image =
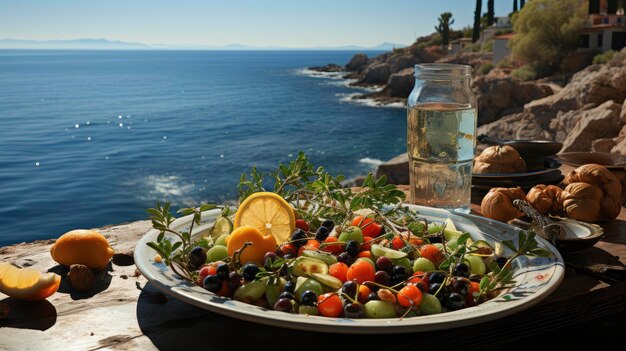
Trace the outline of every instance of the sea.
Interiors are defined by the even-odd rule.
[[[146,219],[146,209],[158,202],[170,202],[174,210],[206,202],[219,203],[237,199],[237,184],[242,173],[249,173],[253,166],[265,171],[274,170],[280,162],[290,162],[301,150],[317,165],[322,165],[331,173],[354,177],[371,171],[378,164],[406,150],[406,112],[403,106],[380,107],[367,100],[356,102],[351,97],[365,91],[348,86],[350,81],[341,78],[341,74],[324,74],[311,71],[306,68],[331,63],[346,64],[355,52],[347,51],[51,51],[0,50],[0,246],[31,240],[53,238],[73,229],[98,227]],[[371,57],[380,52],[366,52]]]

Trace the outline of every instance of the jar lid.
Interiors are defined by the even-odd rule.
[[[468,65],[455,64],[441,63],[424,63],[422,64],[416,64],[414,76],[417,77],[429,76],[438,77],[458,77],[463,78],[471,76],[472,67]]]

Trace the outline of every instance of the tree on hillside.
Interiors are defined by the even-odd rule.
[[[434,29],[441,35],[442,39],[442,45],[447,46],[449,43],[449,39],[450,25],[454,24],[454,19],[452,19],[452,15],[450,12],[442,13],[438,19],[439,23]]]
[[[488,0],[487,13],[487,25],[489,26],[493,25],[494,21],[495,10],[494,9],[494,0]]]
[[[481,16],[482,0],[476,0],[476,6],[474,16],[474,22],[472,36],[472,42],[476,42],[479,39],[481,27]]]
[[[514,58],[525,62],[546,75],[557,70],[564,57],[574,51],[577,46],[579,32],[585,24],[585,12],[584,7],[579,0],[533,0],[518,13],[513,15],[513,27],[516,34],[508,43]]]
[[[524,7],[525,3],[525,0],[520,0],[519,5],[520,3],[520,10]]]
[[[513,3],[513,13],[519,12],[518,11],[518,4],[517,0],[514,0]]]

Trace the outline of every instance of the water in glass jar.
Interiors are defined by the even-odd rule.
[[[471,180],[472,165],[474,154],[477,110],[466,105],[433,103],[427,103],[409,109],[408,114],[407,142],[410,172],[411,202],[415,204],[461,211],[470,212]]]

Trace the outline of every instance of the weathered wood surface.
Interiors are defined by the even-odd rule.
[[[459,347],[459,340],[472,340],[462,348],[493,348],[533,334],[598,318],[624,311],[626,307],[626,283],[608,285],[591,276],[568,269],[567,277],[557,291],[537,306],[509,317],[475,326],[431,333],[373,337],[353,337],[288,330],[249,323],[208,312],[163,295],[149,285],[144,277],[137,275],[135,265],[127,261],[138,239],[151,228],[148,221],[133,223],[100,229],[118,253],[109,269],[101,275],[95,294],[83,295],[72,293],[65,279],[58,293],[40,303],[21,303],[0,294],[0,303],[7,303],[11,309],[10,317],[0,321],[0,350],[97,350],[101,349],[134,350],[201,348],[213,350],[245,346],[249,345],[255,349],[309,349],[344,348],[390,349],[394,350],[452,346]],[[576,254],[592,262],[626,264],[626,211],[623,207],[619,219],[602,225],[608,235],[594,247]],[[0,248],[0,259],[24,266],[31,266],[44,271],[51,269],[62,273],[50,257],[49,250],[53,240],[26,243]]]

